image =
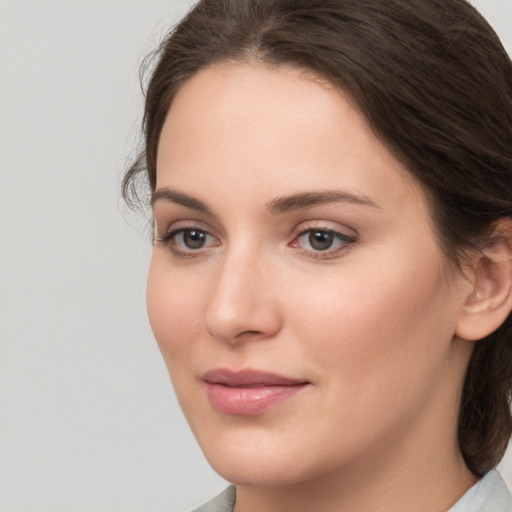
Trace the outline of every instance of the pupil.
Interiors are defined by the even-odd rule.
[[[186,246],[191,249],[197,249],[203,247],[206,237],[204,232],[196,230],[189,230],[184,232],[183,236],[183,240]]]
[[[333,241],[333,234],[328,232],[319,231],[315,232],[311,232],[309,236],[309,240],[311,247],[315,249],[320,251],[329,249],[332,245]]]

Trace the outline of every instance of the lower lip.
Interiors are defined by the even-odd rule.
[[[211,383],[206,383],[208,399],[212,405],[218,412],[229,415],[248,416],[262,414],[281,402],[286,400],[296,395],[307,387],[308,383],[293,385],[274,385],[258,387],[231,387],[219,384]]]

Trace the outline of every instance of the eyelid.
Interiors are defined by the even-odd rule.
[[[159,223],[155,221],[155,237],[164,237],[168,236],[172,232],[177,231],[181,229],[195,229],[207,232],[208,233],[217,238],[220,238],[215,229],[214,230],[211,226],[200,220],[192,218],[188,219],[182,219],[164,223],[164,221],[161,222],[162,228],[159,229]]]
[[[333,232],[338,233],[347,237],[354,238],[358,238],[359,236],[358,232],[355,229],[339,223],[331,221],[313,220],[309,220],[311,221],[302,222],[296,226],[293,230],[292,236],[295,238],[299,236],[305,232],[313,230],[324,231],[329,231]]]

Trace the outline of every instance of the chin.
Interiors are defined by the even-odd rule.
[[[258,461],[243,459],[233,461],[228,459],[209,461],[215,471],[226,480],[238,486],[259,487],[274,487],[292,485],[308,479],[308,476],[290,467],[286,463],[278,464],[271,464],[260,456]]]
[[[237,442],[235,435],[229,442],[221,442],[206,445],[202,442],[203,453],[214,470],[222,477],[233,484],[242,486],[265,487],[287,486],[314,479],[322,473],[322,465],[312,457],[314,449],[302,450],[271,439],[264,442],[248,444],[247,440],[250,436]]]

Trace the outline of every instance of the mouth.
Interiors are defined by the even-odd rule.
[[[311,385],[309,381],[291,378],[277,374],[253,370],[232,371],[227,369],[215,369],[204,374],[202,378],[206,386],[207,394],[209,400],[214,409],[223,414],[241,416],[259,415],[265,412],[297,394]]]

